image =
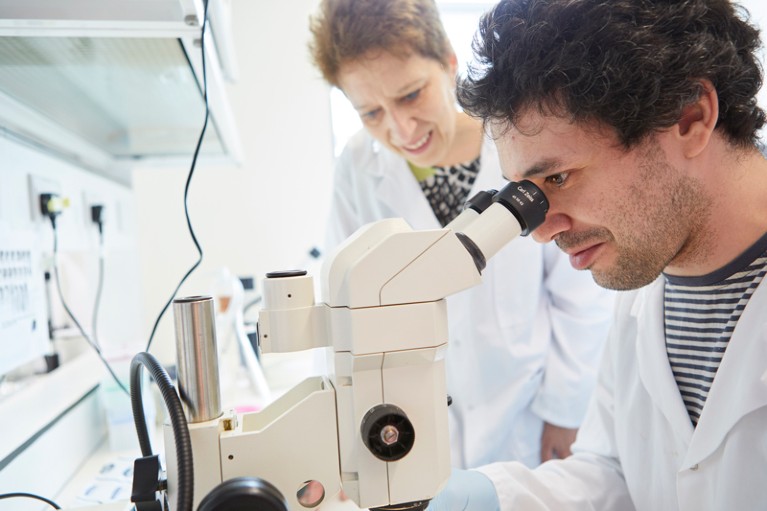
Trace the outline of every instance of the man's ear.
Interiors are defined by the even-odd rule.
[[[681,117],[676,126],[678,139],[682,145],[684,154],[688,159],[699,155],[706,147],[717,124],[719,111],[718,104],[718,95],[712,83],[707,80],[701,80],[702,92],[696,101],[687,105],[683,108]]]

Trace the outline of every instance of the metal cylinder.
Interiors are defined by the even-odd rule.
[[[173,307],[176,336],[177,360],[177,376],[180,396],[189,423],[197,423],[215,419],[222,414],[221,406],[214,307],[213,298],[205,296],[194,296],[174,299]]]

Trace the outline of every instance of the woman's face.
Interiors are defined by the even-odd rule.
[[[339,75],[341,88],[359,114],[364,126],[373,137],[414,164],[424,167],[449,164],[451,150],[456,134],[457,111],[454,98],[456,63],[453,55],[447,69],[440,62],[414,54],[408,57],[399,57],[387,52],[375,52],[362,59],[342,65]]]

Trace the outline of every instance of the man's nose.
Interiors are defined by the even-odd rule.
[[[558,212],[550,210],[546,217],[545,221],[536,229],[533,231],[532,235],[535,240],[540,243],[546,243],[552,241],[557,235],[570,229],[571,226],[571,222],[568,216]]]

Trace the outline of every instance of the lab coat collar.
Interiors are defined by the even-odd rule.
[[[378,155],[380,166],[383,172],[382,178],[376,189],[376,195],[378,199],[401,217],[415,230],[439,229],[440,225],[418,182],[404,159],[384,147]]]
[[[699,421],[684,462],[685,466],[693,466],[712,454],[724,440],[729,432],[742,417],[759,408],[767,406],[767,281],[763,281],[751,297],[736,326],[710,390]]]
[[[379,200],[388,206],[392,211],[396,211],[410,226],[416,230],[441,228],[435,215],[419,184],[413,175],[405,159],[386,148],[381,146],[376,153],[381,179],[376,189],[376,194]],[[469,197],[481,190],[498,189],[504,185],[497,155],[489,138],[485,137],[481,151],[480,170],[470,192]]]
[[[639,341],[636,346],[639,373],[644,387],[670,424],[669,434],[674,435],[679,445],[688,447],[680,469],[694,466],[712,454],[725,439],[728,433],[743,416],[761,407],[767,406],[767,285],[764,280],[754,293],[737,324],[709,393],[696,429],[692,424],[671,370],[666,350],[663,320],[663,305],[664,287],[662,276],[654,283],[638,292],[645,295],[635,302],[630,313],[637,319],[638,337]]]
[[[652,284],[640,290],[640,298],[634,302],[631,313],[637,320],[637,337],[638,341],[636,345],[638,369],[641,381],[653,401],[666,418],[670,425],[670,433],[677,437],[677,444],[688,445],[693,433],[693,426],[680,393],[669,362],[665,342],[665,334],[663,312],[664,286],[663,276]]]

